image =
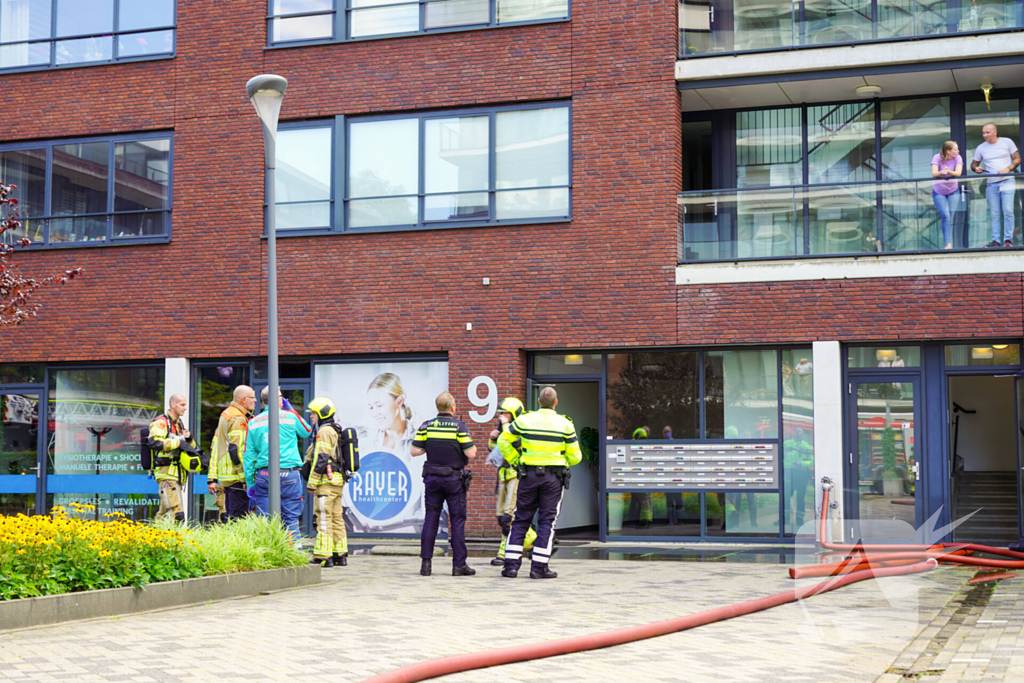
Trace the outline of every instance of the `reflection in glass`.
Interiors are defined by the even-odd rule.
[[[27,66],[49,65],[50,61],[50,43],[19,43],[10,45],[0,45],[0,68],[13,68]]]
[[[568,0],[497,0],[497,20],[498,24],[525,21],[537,21],[547,19],[556,19],[568,16],[569,6]]]
[[[557,375],[598,374],[602,373],[602,354],[582,353],[570,353],[568,354],[538,354],[533,357],[533,374],[538,375]]]
[[[166,139],[116,142],[114,161],[114,211],[125,211],[155,210],[169,208],[170,156],[170,140]]]
[[[495,118],[496,134],[495,158],[496,189],[529,188],[569,185],[569,107],[548,108],[498,112]]]
[[[810,184],[855,182],[875,180],[875,105],[872,101],[847,104],[814,106],[808,107],[808,180]]]
[[[709,351],[705,353],[705,367],[704,390],[706,439],[761,439],[776,438],[778,434],[778,364],[776,350],[761,351]],[[809,385],[812,365],[808,358],[799,367],[800,376],[806,376],[805,384]]]
[[[946,345],[945,350],[945,363],[948,367],[971,366],[1007,365],[1016,366],[1020,364],[1020,345],[1003,343],[989,344],[981,342],[969,345]]]
[[[750,258],[795,255],[803,252],[802,227],[803,204],[797,201],[799,194],[788,188],[776,190],[767,189],[761,190],[751,190],[738,195],[735,207],[736,233],[735,256],[739,258]]]
[[[332,127],[285,129],[280,131],[277,152],[276,194],[278,229],[317,228],[330,226],[330,201],[332,194]]]
[[[39,399],[37,394],[0,393],[0,452],[0,477],[10,475],[26,475],[35,480],[39,431]],[[13,514],[2,511],[10,505],[4,501],[6,494],[0,493],[0,514]]]
[[[877,186],[870,184],[861,185],[835,186],[809,188],[807,192],[811,254],[844,254],[883,251],[883,244],[877,230]]]
[[[629,439],[637,428],[647,426],[657,435],[661,435],[665,427],[670,427],[674,439],[699,439],[699,405],[698,400],[699,380],[697,363],[698,353],[689,351],[614,354],[608,356],[607,399],[607,437],[617,439]]]
[[[152,494],[118,493],[114,494],[80,493],[57,493],[46,495],[46,513],[51,514],[53,508],[59,506],[64,508],[71,517],[96,521],[104,521],[109,513],[118,512],[128,519],[135,521],[141,521],[155,518],[160,505],[160,496]],[[72,503],[93,506],[93,509],[77,511],[69,507]]]
[[[803,20],[799,29],[802,38],[801,43],[805,45],[824,45],[865,41],[873,38],[872,23],[872,0],[805,0],[803,4]]]
[[[427,194],[488,190],[489,184],[489,116],[468,116],[426,120],[424,126],[424,187]]]
[[[425,4],[424,27],[428,29],[479,24],[486,24],[490,22],[490,0],[435,0]]]
[[[488,193],[468,193],[426,196],[424,200],[424,220],[429,221],[486,220],[489,216]]]
[[[139,430],[163,412],[163,367],[124,367],[105,369],[72,369],[51,371],[49,390],[49,415],[53,425],[48,447],[47,472],[52,475],[146,475],[139,462]]]
[[[755,50],[792,46],[794,38],[793,32],[794,2],[790,0],[758,0],[754,2],[741,0],[734,0],[732,10],[735,29],[734,43],[730,50]],[[714,3],[719,6],[726,3]]]
[[[60,65],[104,61],[108,61],[112,58],[113,36],[94,37],[59,41],[56,44],[56,64]]]
[[[366,36],[399,33],[416,32],[419,28],[419,4],[406,4],[392,7],[381,7],[370,9],[359,9],[350,12],[350,34],[353,38]],[[393,4],[386,2],[352,2],[353,7],[364,5],[382,5]]]
[[[700,536],[701,528],[700,494],[677,492],[635,493],[608,493],[606,499],[607,529],[608,535],[687,536]]]
[[[374,197],[413,194],[418,193],[418,179],[419,119],[394,119],[385,121],[359,122],[350,124],[349,145],[349,197]]]
[[[872,520],[899,520],[907,522],[909,534],[916,528],[915,490],[918,479],[915,473],[914,402],[914,386],[912,382],[862,382],[856,384],[857,408],[857,450],[855,455],[858,471],[858,501],[861,536],[870,536]]]
[[[353,200],[348,202],[348,226],[353,228],[366,227],[415,225],[418,221],[417,201],[416,197],[400,197],[396,198],[387,198],[363,200]]]
[[[800,108],[783,108],[777,109],[737,112],[736,117],[736,188],[798,185],[802,183],[802,161],[803,155],[802,114]]]
[[[118,58],[171,53],[173,50],[174,30],[164,30],[158,31],[126,34],[118,36]]]
[[[0,4],[0,43],[8,43],[36,39],[49,38],[51,34],[51,16],[52,0],[3,0]],[[47,51],[50,46],[46,45]]]
[[[500,220],[518,220],[530,218],[556,217],[568,217],[570,211],[569,188],[552,188],[536,190],[516,190],[500,191],[495,193],[496,218]]]
[[[110,144],[106,142],[80,143],[53,146],[53,153],[51,196],[51,215],[77,215],[93,213],[103,213],[107,211],[107,186]]]
[[[740,535],[747,536],[777,536],[779,532],[779,493],[757,493],[753,491],[726,493],[709,493],[705,495],[706,521],[706,532],[708,536]]]
[[[175,5],[175,0],[160,0],[128,1],[122,0],[119,4],[119,16],[118,31],[125,31],[163,27],[174,25]]]
[[[45,177],[46,149],[30,149],[28,150],[8,151],[0,152],[0,178],[5,184],[18,186],[11,195],[19,201],[17,209],[22,219],[45,215]]]
[[[902,346],[890,345],[888,346],[854,347],[848,349],[848,367],[857,368],[920,367],[921,349],[917,346]]]
[[[803,523],[814,520],[815,501],[814,452],[813,356],[811,348],[797,349],[784,349],[780,351],[783,396],[783,448],[784,518],[786,534],[796,534]]]
[[[331,38],[333,34],[334,18],[333,14],[316,15],[286,18],[276,18],[271,20],[271,28],[272,42],[280,42],[310,40],[325,38]]]
[[[38,384],[43,382],[44,372],[44,366],[39,364],[0,364],[0,384]]]
[[[113,0],[59,0],[56,4],[57,10],[56,37],[95,34],[113,31]],[[141,3],[127,3],[131,4],[143,4]]]

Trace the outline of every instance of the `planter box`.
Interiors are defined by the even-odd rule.
[[[220,575],[151,584],[144,589],[126,587],[14,600],[0,602],[0,632],[68,621],[120,615],[181,606],[235,597],[257,595],[264,592],[318,584],[321,580],[321,566],[309,564],[295,567]]]

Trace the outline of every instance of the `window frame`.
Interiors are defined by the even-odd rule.
[[[330,228],[316,228],[276,229],[276,238],[327,235],[440,230],[518,225],[536,225],[572,222],[573,216],[573,127],[572,102],[567,99],[551,102],[539,102],[513,105],[420,111],[374,116],[335,116],[329,124],[324,119],[288,122],[280,124],[280,130],[333,126],[332,147],[333,155],[331,197],[332,224]],[[418,128],[417,175],[417,223],[385,226],[349,227],[349,201],[367,199],[373,197],[350,197],[348,183],[350,125],[359,123],[416,119]],[[464,193],[487,193],[490,217],[486,219],[435,221],[422,221],[425,197],[458,194],[460,192],[432,193],[428,195],[424,190],[424,131],[427,120],[482,115],[489,116],[488,189]],[[568,118],[568,184],[531,188],[496,189],[496,118],[498,113],[553,108],[566,108]],[[500,192],[551,188],[556,189],[565,188],[568,192],[568,210],[566,215],[507,219],[495,219],[495,197]],[[266,220],[269,208],[264,198],[264,222],[263,239],[268,235]]]
[[[30,218],[44,222],[42,240],[33,242],[25,249],[38,250],[101,247],[162,243],[168,243],[172,236],[174,157],[174,131],[165,131],[49,140],[8,143],[0,144],[0,153],[7,152],[44,149],[46,154],[44,205],[43,215]],[[116,144],[123,142],[132,142],[145,140],[165,140],[169,141],[168,160],[168,208],[150,212],[165,214],[165,224],[166,230],[163,234],[137,237],[127,236],[118,237],[113,235],[114,216],[148,213],[142,211],[114,211],[116,179],[115,164]],[[108,143],[107,212],[55,216],[52,211],[53,165],[53,147],[61,145],[95,143]],[[50,243],[50,224],[53,220],[89,216],[106,216],[106,237],[102,240]],[[21,216],[20,220],[24,221],[29,217]]]
[[[518,26],[528,26],[567,22],[572,19],[572,0],[566,0],[567,8],[565,17],[497,23],[497,4],[499,0],[489,0],[490,22],[486,24],[474,24],[430,29],[424,28],[426,11],[424,5],[445,0],[408,0],[383,7],[410,5],[415,3],[419,5],[418,30],[350,37],[351,13],[355,10],[370,8],[355,8],[351,6],[352,0],[333,0],[331,10],[318,10],[305,12],[274,14],[272,8],[274,0],[267,0],[267,9],[265,22],[266,34],[266,49],[270,50],[345,42],[357,42],[444,33],[487,30]],[[272,21],[276,19],[329,15],[333,13],[332,33],[331,37],[285,41],[272,41]]]
[[[49,37],[3,43],[0,47],[12,45],[49,43],[49,62],[44,65],[29,65],[10,67],[0,67],[0,75],[14,73],[30,72],[109,65],[123,63],[172,59],[176,57],[177,41],[178,1],[174,0],[173,15],[173,23],[168,26],[159,26],[123,31],[118,30],[120,18],[120,3],[132,0],[111,0],[113,17],[112,28],[109,32],[57,36],[57,7],[60,0],[50,0],[51,5],[50,26],[50,33]],[[58,42],[77,39],[99,38],[109,36],[112,40],[110,59],[62,64],[57,64],[56,46]],[[118,37],[167,30],[172,31],[172,45],[170,51],[158,54],[142,55],[118,56]]]
[[[296,235],[312,235],[338,232],[340,226],[336,192],[340,176],[338,160],[340,154],[344,154],[344,145],[339,145],[338,120],[345,117],[334,117],[334,119],[323,119],[303,121],[283,122],[279,125],[278,133],[294,130],[326,129],[330,131],[331,141],[330,159],[331,163],[330,187],[328,200],[329,206],[330,223],[329,227],[303,228],[276,228],[277,237]],[[267,224],[270,210],[276,210],[276,206],[302,204],[323,203],[324,200],[311,200],[299,202],[275,202],[275,207],[269,207],[264,193],[264,227],[262,237],[268,236]],[[275,182],[277,161],[275,158]]]

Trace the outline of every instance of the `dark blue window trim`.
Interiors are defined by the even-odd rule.
[[[444,27],[429,29],[425,28],[425,5],[440,0],[408,0],[401,5],[419,3],[419,29],[415,31],[401,32],[352,37],[349,30],[350,16],[353,10],[362,9],[372,9],[372,7],[357,8],[351,7],[351,0],[333,0],[331,9],[283,14],[273,14],[273,0],[268,0],[266,21],[267,49],[276,49],[328,44],[342,42],[355,42],[446,33],[471,31],[566,22],[571,20],[571,0],[566,0],[566,15],[562,17],[525,21],[497,23],[497,4],[500,0],[489,0],[490,9],[489,22],[462,26]],[[321,38],[287,41],[272,41],[273,20],[333,15],[332,34]],[[380,5],[380,7],[395,7],[392,5]]]
[[[341,115],[334,117],[333,122],[323,120],[281,123],[281,130],[333,127],[332,205],[332,226],[328,228],[277,230],[277,237],[304,237],[334,234],[359,234],[505,226],[564,223],[572,220],[573,187],[572,182],[573,165],[572,144],[573,129],[571,101],[561,100],[516,105],[468,108],[376,116],[352,117]],[[419,191],[417,195],[418,215],[423,212],[423,124],[428,119],[473,115],[486,115],[490,118],[489,141],[489,176],[488,189],[479,192],[489,194],[489,214],[494,217],[496,141],[494,127],[497,113],[504,112],[556,108],[567,108],[569,120],[568,184],[551,187],[568,189],[569,195],[568,215],[509,219],[479,219],[459,221],[431,221],[412,224],[371,227],[348,227],[347,220],[348,189],[347,185],[349,128],[352,123],[379,121],[417,119],[420,130],[418,156]]]
[[[64,36],[57,36],[56,26],[58,0],[51,0],[51,28],[49,37],[3,43],[2,46],[19,45],[49,44],[49,60],[47,64],[29,65],[13,67],[0,67],[0,74],[19,73],[97,66],[123,63],[172,59],[176,56],[177,38],[176,30],[177,20],[177,1],[174,2],[174,17],[171,25],[150,27],[125,31],[119,31],[120,2],[131,2],[140,0],[111,0],[113,21],[112,31],[99,34],[87,34]],[[111,59],[63,64],[57,64],[56,53],[56,44],[66,40],[102,37],[111,36]],[[172,32],[172,44],[169,51],[143,55],[119,56],[118,37],[168,30]]]
[[[43,239],[34,241],[26,250],[36,250],[107,247],[113,246],[168,243],[171,238],[171,221],[173,205],[173,182],[174,138],[171,132],[144,133],[107,136],[102,136],[0,144],[0,152],[19,151],[31,149],[45,149],[46,155],[44,202],[44,211],[42,216],[25,217],[22,210],[21,220],[41,221]],[[151,212],[164,214],[165,233],[137,237],[123,236],[119,237],[112,234],[114,216],[147,213],[139,211],[114,211],[116,173],[114,161],[116,143],[145,140],[165,140],[169,141],[168,162],[168,208]],[[53,147],[60,145],[103,142],[108,145],[107,211],[93,214],[54,215],[51,206]],[[49,243],[50,220],[78,217],[83,215],[105,216],[107,220],[107,229],[104,240]]]

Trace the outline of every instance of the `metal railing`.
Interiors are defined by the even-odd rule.
[[[947,183],[937,188],[940,193],[949,191],[951,182],[929,179],[684,192],[677,195],[678,223],[678,257],[680,262],[752,259],[778,259],[803,257],[942,250],[950,243],[952,249],[980,249],[992,240],[990,199],[1001,208],[1007,192],[1013,198],[1013,243],[1021,247],[1021,176],[1012,174],[1005,176],[977,176],[956,180],[955,190],[937,203],[932,191],[936,183]],[[950,207],[949,235],[944,234],[939,203]],[[1000,222],[1000,243],[1004,225]]]

